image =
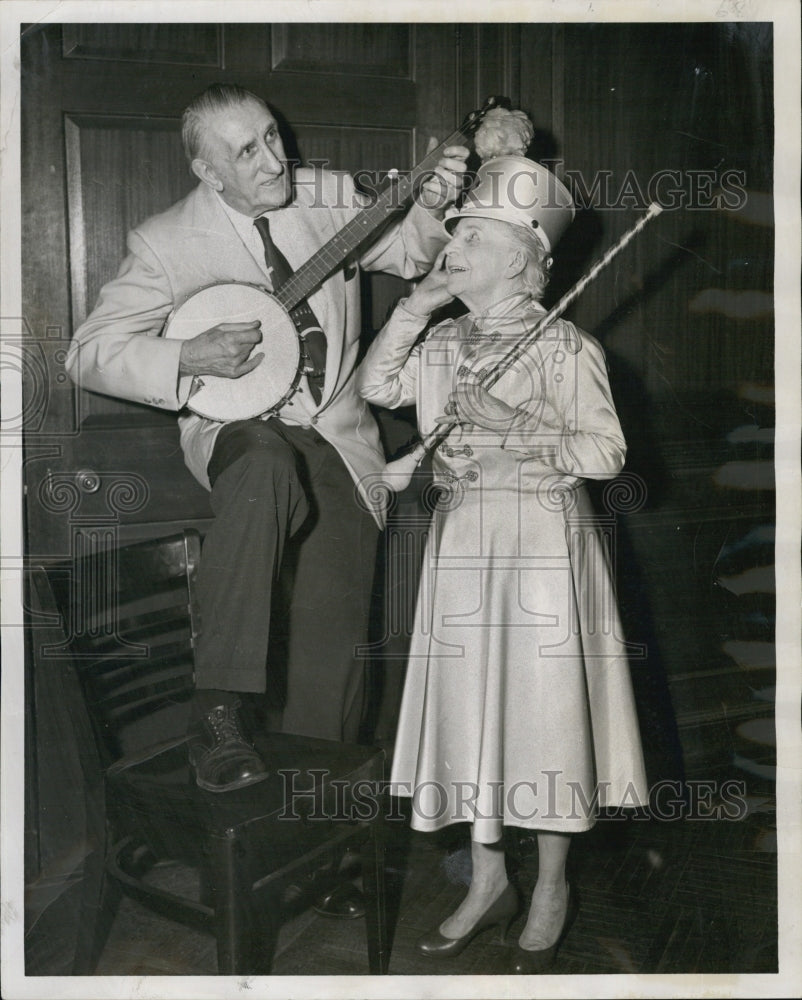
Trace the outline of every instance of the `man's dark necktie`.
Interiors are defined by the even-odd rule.
[[[317,405],[321,400],[325,374],[327,344],[325,335],[307,300],[305,298],[291,310],[290,314],[300,337],[305,355],[305,368],[312,396]],[[274,291],[278,290],[293,273],[288,261],[274,242],[270,233],[268,220],[265,216],[255,219],[254,224],[264,244],[266,264]]]

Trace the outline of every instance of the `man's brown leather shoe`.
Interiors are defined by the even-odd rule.
[[[197,785],[206,791],[221,792],[237,790],[268,778],[267,768],[255,749],[246,741],[240,730],[235,705],[220,705],[211,710],[200,720],[198,736],[191,743],[189,753],[190,764],[194,768]]]

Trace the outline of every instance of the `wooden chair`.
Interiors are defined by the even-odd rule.
[[[95,754],[82,750],[88,801],[101,789],[106,843],[85,864],[81,925],[73,972],[90,975],[95,969],[122,891],[168,917],[215,934],[219,974],[269,973],[285,900],[302,885],[317,885],[332,878],[345,848],[361,848],[369,966],[371,974],[387,973],[382,834],[383,750],[280,734],[265,734],[255,742],[270,766],[270,778],[240,791],[214,794],[198,789],[188,769],[185,727],[193,681],[193,640],[199,626],[194,586],[201,545],[197,531],[184,533],[95,554],[83,554],[63,565],[34,567],[33,575],[43,609],[60,611],[67,636],[66,644],[50,647],[52,655],[70,655],[77,671],[94,736]],[[174,862],[198,869],[200,889],[196,898],[179,896],[145,880],[155,863]],[[92,771],[91,757],[102,770]]]

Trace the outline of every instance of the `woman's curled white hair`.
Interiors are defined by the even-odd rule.
[[[552,263],[552,258],[535,234],[518,225],[506,224],[505,229],[511,246],[524,251],[527,261],[521,276],[524,290],[528,292],[536,302],[541,300],[548,283],[550,270]]]

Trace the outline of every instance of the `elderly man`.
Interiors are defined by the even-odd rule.
[[[210,490],[214,520],[205,538],[198,585],[202,630],[196,650],[196,691],[192,708],[193,743],[190,755],[199,786],[211,791],[235,789],[265,778],[269,769],[244,736],[237,712],[239,693],[268,693],[271,606],[288,540],[295,534],[291,596],[280,623],[288,668],[280,724],[283,731],[335,740],[356,738],[362,705],[363,669],[353,648],[365,639],[379,521],[358,506],[354,484],[383,464],[377,429],[368,409],[353,388],[360,330],[359,278],[354,266],[334,273],[292,313],[310,365],[292,405],[267,418],[221,424],[185,410],[194,379],[210,375],[234,379],[271,360],[267,334],[257,323],[220,323],[185,341],[160,336],[172,307],[204,285],[237,280],[272,287],[297,268],[358,213],[362,203],[349,176],[303,167],[291,172],[273,114],[259,97],[234,85],[213,85],[192,101],[183,115],[184,149],[199,184],[184,200],[135,228],[128,236],[128,254],[115,278],[102,289],[96,308],[74,336],[67,363],[71,376],[84,388],[178,411],[184,460],[197,479]],[[446,240],[440,218],[459,193],[467,150],[451,146],[410,211],[360,256],[360,266],[409,278],[426,271]]]

